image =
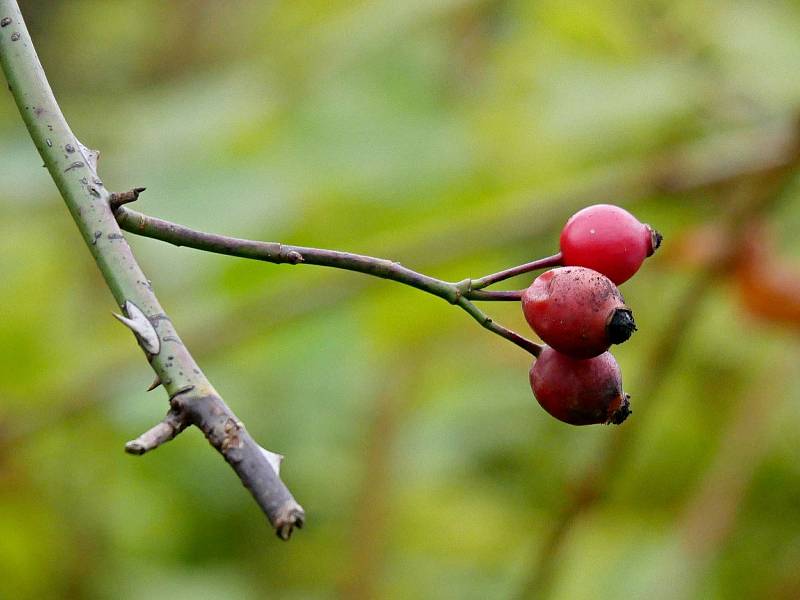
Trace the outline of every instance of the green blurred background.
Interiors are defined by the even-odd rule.
[[[632,340],[615,350],[635,412],[622,427],[569,427],[545,415],[528,385],[529,357],[446,303],[395,283],[311,266],[275,266],[206,254],[127,236],[167,311],[215,385],[261,443],[286,455],[282,476],[307,511],[307,527],[281,544],[235,476],[195,429],[142,459],[123,454],[123,444],[160,419],[167,405],[162,391],[144,394],[152,375],[129,335],[111,316],[111,298],[24,129],[9,93],[0,102],[0,598],[557,598],[800,598],[800,392],[797,387],[800,355],[800,195],[792,146],[800,103],[800,2],[688,0],[264,2],[187,0],[21,1],[37,49],[65,114],[82,142],[101,151],[100,171],[109,189],[148,186],[136,209],[218,233],[369,253],[451,280],[481,275],[552,253],[567,216],[595,202],[619,202],[664,233],[665,245],[622,290],[640,325]],[[503,324],[526,331],[518,305],[485,306]],[[530,283],[526,275],[507,284],[512,290]]]

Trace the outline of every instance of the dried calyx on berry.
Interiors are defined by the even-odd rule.
[[[607,337],[611,344],[619,344],[628,340],[637,328],[634,320],[632,311],[627,308],[616,308],[613,312],[606,326]]]
[[[626,281],[636,273],[645,259],[653,254],[660,245],[662,240],[661,234],[647,224],[642,223],[626,210],[617,206],[606,204],[597,204],[583,209],[574,214],[565,224],[560,237],[561,263],[566,266],[583,266],[601,272],[618,285]]]
[[[650,244],[648,250],[647,257],[652,256],[655,252],[660,246],[663,240],[663,237],[661,233],[653,228],[649,225],[645,223],[645,226],[648,231],[650,235]]]
[[[566,423],[574,425],[605,424],[622,424],[631,413],[629,395],[623,392],[620,368],[613,356],[607,352],[590,359],[575,359],[546,346],[530,370],[530,384],[535,396],[542,407],[552,416]]]
[[[540,338],[551,347],[574,358],[583,359],[594,357],[606,352],[611,344],[619,344],[629,339],[636,327],[631,310],[625,305],[623,297],[612,281],[597,271],[581,267],[561,267],[546,272],[539,276],[522,295],[522,305],[525,318]]]

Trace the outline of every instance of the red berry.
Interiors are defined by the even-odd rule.
[[[577,360],[563,354],[549,347],[545,346],[530,370],[530,383],[535,396],[542,407],[552,416],[564,422],[575,425],[584,425],[602,423],[621,424],[630,414],[629,396],[623,392],[620,369],[614,357],[607,352],[591,359]]]
[[[563,229],[560,238],[560,248],[562,256],[562,264],[569,266],[583,266],[601,272],[618,285],[626,281],[636,273],[643,261],[659,247],[662,238],[660,234],[649,226],[640,222],[627,211],[619,207],[607,204],[598,204],[581,209],[569,219]]]
[[[550,270],[540,275],[522,295],[522,308],[527,321],[541,339],[551,347],[574,358],[585,359],[602,354],[613,344],[623,343],[636,329],[632,314],[614,283],[599,272],[584,267],[563,267]]]

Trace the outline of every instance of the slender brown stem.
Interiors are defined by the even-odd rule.
[[[428,276],[408,268],[395,261],[354,253],[238,238],[203,232],[175,223],[143,214],[120,206],[114,213],[121,228],[129,232],[173,244],[221,254],[279,264],[308,264],[354,271],[402,283],[442,298],[452,304],[460,306],[486,329],[508,340],[537,357],[541,349],[540,345],[496,323],[473,304],[470,300],[499,301],[520,301],[521,291],[488,291],[474,290],[473,281],[469,279],[456,283],[448,282]]]
[[[517,333],[502,326],[494,321],[473,304],[470,300],[465,297],[460,297],[458,304],[476,320],[480,325],[498,335],[508,340],[536,357],[541,353],[543,346],[525,338]]]
[[[557,254],[504,270],[472,281],[472,290],[478,290],[513,277],[536,270],[554,267],[561,265],[562,255],[559,251]]]
[[[471,300],[480,301],[520,301],[524,290],[504,291],[496,291],[472,290],[463,295]]]

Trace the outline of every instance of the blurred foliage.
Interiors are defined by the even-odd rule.
[[[800,462],[797,312],[770,309],[797,300],[800,216],[798,181],[790,180],[770,205],[748,216],[769,231],[769,256],[754,262],[736,234],[736,269],[724,270],[707,232],[721,221],[733,194],[715,189],[667,196],[647,189],[617,194],[611,174],[648,168],[654,155],[723,134],[792,127],[800,102],[800,3],[675,0],[321,2],[31,0],[20,2],[44,65],[71,126],[85,143],[102,150],[101,171],[110,189],[148,186],[137,209],[211,231],[384,255],[444,278],[478,276],[553,252],[563,220],[579,205],[621,200],[665,234],[665,249],[623,288],[641,331],[617,351],[635,413],[621,428],[572,428],[549,418],[535,403],[527,383],[528,357],[436,298],[396,284],[317,268],[262,265],[131,239],[162,302],[213,382],[262,444],[285,455],[284,478],[308,513],[308,525],[288,544],[279,543],[234,475],[195,430],[139,460],[123,454],[122,445],[160,418],[167,406],[160,392],[144,395],[151,376],[129,336],[110,316],[111,298],[6,94],[0,104],[0,274],[0,598],[508,598],[538,594],[548,598],[800,598]],[[582,481],[619,437],[619,459],[596,476],[603,491],[550,546],[551,533]],[[525,330],[518,306],[487,307],[504,324]],[[599,179],[612,182],[600,196],[563,198]]]

